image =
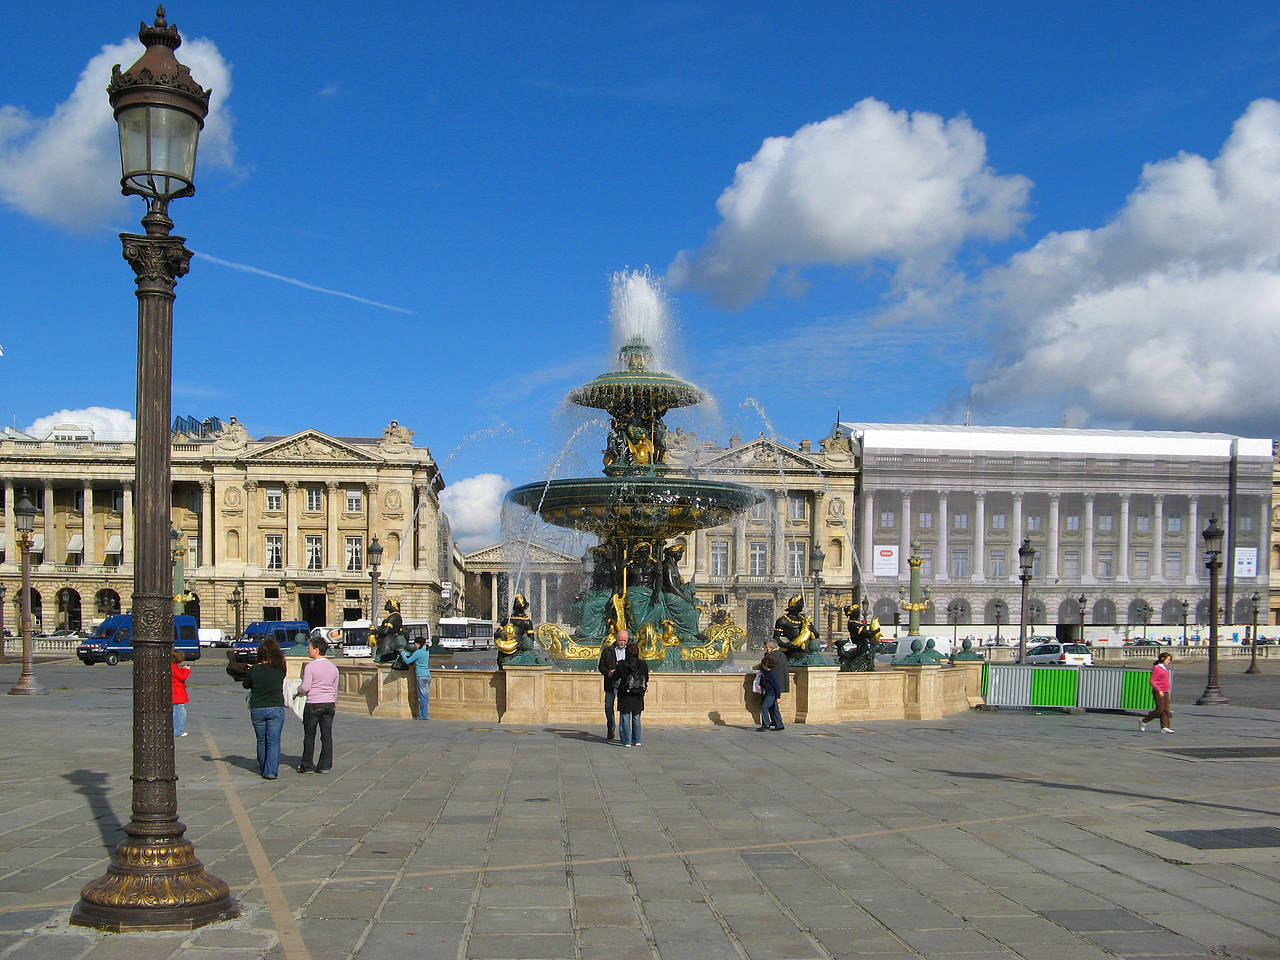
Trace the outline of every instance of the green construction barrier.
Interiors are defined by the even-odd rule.
[[[1145,670],[1125,670],[1123,680],[1121,700],[1121,709],[1134,710],[1151,710],[1154,704],[1149,679],[1149,672]]]
[[[1078,670],[1070,668],[1035,669],[1032,677],[1030,706],[1053,707],[1068,707],[1076,705],[1077,698]]]

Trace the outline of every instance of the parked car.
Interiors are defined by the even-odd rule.
[[[113,666],[121,660],[131,660],[133,656],[132,631],[132,614],[119,614],[106,617],[93,634],[76,648],[77,657],[88,667],[101,661]],[[175,615],[174,620],[174,644],[189,661],[201,658],[195,618],[188,615]]]
[[[1024,662],[1028,664],[1055,665],[1083,665],[1090,666],[1094,664],[1089,646],[1081,643],[1066,643],[1055,641],[1040,644],[1028,649]]]
[[[305,653],[307,636],[312,627],[305,621],[255,621],[246,628],[243,635],[234,642],[231,657],[234,662],[243,663],[256,663],[259,643],[267,636],[274,636],[284,652],[289,653],[294,646],[302,642],[301,652]]]
[[[1158,641],[1150,639],[1141,639],[1132,641],[1130,645],[1135,646],[1161,646],[1162,644]]]

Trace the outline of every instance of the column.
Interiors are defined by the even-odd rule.
[[[551,619],[548,614],[547,601],[547,581],[548,577],[545,573],[538,576],[539,584],[539,593],[540,601],[539,610],[542,621],[547,621]]]
[[[1083,530],[1083,545],[1081,553],[1081,583],[1092,583],[1096,581],[1093,543],[1094,545],[1094,511],[1095,495],[1087,492],[1084,496],[1084,507],[1082,520]]]
[[[55,550],[54,532],[55,528],[54,522],[55,516],[54,491],[52,481],[46,479],[43,483],[43,518],[44,550],[42,556],[42,563],[61,562]]]
[[[985,582],[985,491],[975,491],[975,554],[972,571],[972,582]]]
[[[134,563],[133,547],[134,537],[133,490],[133,482],[125,479],[122,483],[122,519],[121,536],[122,540],[121,563],[130,565]]]
[[[430,503],[430,486],[426,484],[416,484],[415,489],[417,495],[415,507],[418,545],[417,546],[416,568],[420,571],[426,571],[431,579],[441,580],[435,559],[437,548],[437,536],[433,530],[428,527],[428,520],[433,511],[426,509]]]
[[[1163,553],[1164,519],[1163,514],[1164,494],[1154,494],[1153,499],[1153,514],[1152,518],[1153,530],[1153,542],[1151,562],[1151,582],[1161,582],[1163,578]]]
[[[1198,512],[1198,496],[1188,496],[1187,528],[1185,532],[1187,545],[1187,555],[1184,564],[1184,575],[1186,583],[1195,583],[1199,581],[1201,575],[1200,536]]]
[[[786,577],[786,551],[785,530],[787,505],[785,497],[779,493],[774,495],[773,502],[774,533],[773,554],[773,575],[776,580],[783,581]]]
[[[1129,549],[1130,497],[1129,493],[1121,493],[1120,498],[1120,529],[1117,572],[1118,582],[1129,582]]]
[[[1261,498],[1258,541],[1257,580],[1264,584],[1269,583],[1270,561],[1270,522],[1271,506],[1268,498]],[[1265,611],[1260,610],[1260,618],[1265,615]]]
[[[201,544],[201,566],[212,566],[216,564],[213,516],[213,480],[200,480],[200,486],[202,493],[202,506],[200,518]]]
[[[934,576],[937,581],[944,582],[949,581],[949,509],[948,492],[940,491],[938,495],[938,537],[937,554],[933,563]]]
[[[861,554],[859,558],[863,568],[863,582],[874,582],[875,490],[864,489],[862,503],[862,522],[861,526],[862,542]]]
[[[734,554],[730,570],[735,577],[747,574],[748,570],[748,559],[746,535],[746,514],[737,517],[734,522]]]
[[[378,497],[379,481],[375,480],[366,483],[366,542],[370,541],[377,533]],[[496,578],[494,579],[496,598]]]
[[[1021,546],[1021,542],[1024,535],[1022,514],[1023,502],[1023,494],[1015,491],[1012,495],[1012,510],[1011,521],[1012,543],[1010,548],[1008,568],[1010,572],[1010,579],[1017,575],[1012,572],[1019,569],[1018,551]]]
[[[246,478],[244,484],[246,505],[245,510],[245,519],[244,558],[246,565],[260,563],[262,545],[259,528],[259,503],[257,494],[258,484],[256,479]]]
[[[93,493],[94,488],[91,480],[85,480],[83,484],[82,535],[83,543],[82,562],[86,564],[94,564],[98,563],[94,530]]]
[[[298,540],[298,522],[299,504],[298,481],[292,479],[284,481],[283,490],[285,501],[287,530],[285,542],[283,564],[286,570],[300,569],[306,562]]]
[[[490,586],[490,618],[496,627],[500,619],[498,608],[498,575],[495,573],[483,574],[488,577]]]
[[[6,544],[5,565],[14,565],[16,561],[20,566],[20,552],[16,542],[16,528],[14,508],[15,500],[15,484],[11,478],[4,478],[4,528]],[[21,631],[17,630],[15,634]]]
[[[1046,563],[1044,571],[1044,578],[1049,581],[1058,580],[1058,553],[1060,493],[1049,493],[1049,527],[1045,550],[1046,556]]]
[[[899,575],[903,577],[908,577],[910,573],[908,559],[911,553],[911,544],[912,490],[903,490],[901,499],[900,528]]]
[[[327,491],[326,502],[327,537],[326,556],[328,561],[325,567],[334,572],[345,568],[345,546],[339,539],[338,525],[341,508],[341,488],[337,481],[329,480],[324,483]]]

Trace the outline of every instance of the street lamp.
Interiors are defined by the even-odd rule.
[[[33,542],[34,519],[37,512],[24,487],[14,508],[15,520],[21,556],[22,597],[21,602],[22,665],[20,676],[8,693],[12,695],[40,695],[46,693],[34,676],[32,660],[31,615],[30,553]]]
[[[1184,648],[1188,642],[1188,626],[1189,610],[1190,606],[1187,600],[1183,599],[1180,603],[1182,608],[1183,644]]]
[[[963,603],[957,599],[948,604],[947,611],[953,626],[953,650],[955,647],[958,636],[958,622],[963,609]]]
[[[809,558],[809,562],[813,580],[813,606],[814,616],[819,616],[821,608],[820,603],[820,597],[821,575],[825,560],[825,556],[819,544],[815,541],[812,546]]]
[[[1022,584],[1020,620],[1019,663],[1025,663],[1028,620],[1028,593],[1036,552],[1031,546],[1029,537],[1025,537],[1018,551],[1020,571],[1019,578]]]
[[[6,637],[5,628],[5,605],[8,599],[7,594],[7,588],[4,584],[0,583],[0,663],[7,663],[8,661],[5,651],[5,641]]]
[[[1002,619],[1007,613],[1007,605],[1003,599],[997,598],[994,604],[994,611],[996,632],[995,637],[996,646],[1001,644],[1001,636],[1000,631]]]
[[[1083,592],[1078,598],[1079,611],[1080,617],[1080,643],[1086,643],[1085,632],[1086,611],[1087,605],[1087,598]]]
[[[367,549],[370,569],[369,573],[371,580],[371,614],[370,618],[371,624],[377,620],[378,610],[378,584],[380,560],[384,550],[375,534]]]
[[[1252,620],[1252,632],[1250,665],[1244,673],[1251,674],[1258,674],[1262,672],[1257,664],[1257,657],[1256,653],[1258,642],[1258,618],[1261,598],[1258,592],[1254,592],[1250,599]]]
[[[231,596],[231,600],[235,610],[235,635],[237,638],[241,635],[242,629],[242,610],[244,599],[243,583],[241,581],[233,590]]]
[[[1221,567],[1221,550],[1224,534],[1223,528],[1219,527],[1215,515],[1211,515],[1206,528],[1203,532],[1206,550],[1206,565],[1210,575],[1210,594],[1209,598],[1210,616],[1210,629],[1208,659],[1208,671],[1206,687],[1200,698],[1196,701],[1196,705],[1213,705],[1230,703],[1219,688],[1218,671],[1218,572]]]
[[[240,914],[226,883],[204,871],[178,817],[170,680],[174,595],[168,542],[171,517],[171,465],[172,309],[176,280],[187,273],[191,255],[182,237],[170,235],[169,201],[194,194],[194,169],[199,133],[208,111],[209,96],[174,55],[182,40],[160,7],[153,25],[140,24],[139,37],[146,51],[126,72],[115,65],[107,92],[118,124],[123,194],[146,198],[145,235],[122,234],[123,256],[135,272],[138,326],[133,599],[133,728],[132,817],[105,875],[85,885],[70,922],[111,931],[190,929]]]

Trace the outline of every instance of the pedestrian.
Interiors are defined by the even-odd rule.
[[[308,662],[304,667],[298,694],[307,696],[302,716],[304,736],[301,758],[296,771],[302,773],[311,772],[317,729],[320,737],[320,750],[314,769],[317,774],[330,773],[333,758],[332,725],[335,713],[339,671],[333,663],[325,658],[329,644],[322,638],[314,637],[308,641]]]
[[[192,669],[184,665],[185,656],[182,651],[174,647],[171,656],[171,685],[174,738],[187,737],[185,729],[187,716],[187,705],[189,698],[186,683]]]
[[[785,658],[780,652],[776,640],[771,638],[765,641],[764,656],[773,656],[777,670],[780,683],[781,694],[789,694],[789,670],[780,665]],[[752,669],[763,672],[763,661]]]
[[[607,725],[607,740],[611,742],[617,740],[617,723],[615,709],[619,681],[618,670],[619,664],[624,661],[629,638],[628,630],[622,629],[617,631],[614,644],[604,646],[599,657],[598,668],[603,677],[604,689],[604,708]]]
[[[763,698],[761,710],[760,725],[756,730],[763,731],[771,729],[779,731],[784,729],[778,704],[782,691],[776,654],[767,654],[761,662],[762,672],[761,678]]]
[[[417,719],[422,720],[428,720],[429,700],[429,693],[431,678],[429,666],[430,649],[427,645],[427,638],[419,634],[415,640],[416,648],[412,652],[400,654],[402,661],[407,665],[413,665],[415,672],[418,704]]]
[[[625,649],[625,656],[617,668],[619,679],[617,701],[620,737],[623,747],[641,746],[641,717],[644,707],[644,699],[649,679],[648,664],[640,658],[638,643],[628,643]]]
[[[1151,670],[1149,680],[1155,705],[1153,709],[1140,720],[1140,731],[1145,732],[1147,723],[1159,717],[1161,732],[1171,734],[1175,732],[1171,724],[1171,675],[1169,667],[1173,658],[1171,653],[1166,651],[1159,654]]]
[[[284,657],[278,642],[272,635],[261,640],[257,653],[257,663],[250,667],[242,684],[250,691],[248,703],[257,742],[257,758],[260,775],[265,779],[272,780],[277,778],[280,755],[281,736],[285,715],[283,688],[286,672]]]

